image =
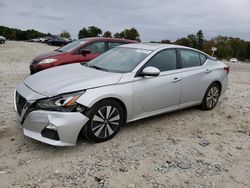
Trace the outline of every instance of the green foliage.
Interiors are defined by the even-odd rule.
[[[140,36],[137,30],[133,27],[130,29],[125,29],[119,33],[115,33],[114,36],[116,38],[121,38],[135,40],[140,41],[140,37],[139,39]]]
[[[195,47],[200,50],[204,49],[203,48],[204,40],[204,36],[202,30],[199,30],[196,35],[196,46]]]
[[[220,59],[229,59],[233,57],[237,58],[240,60],[250,59],[250,41],[245,41],[239,38],[236,38],[224,36],[218,36],[209,40],[205,40],[202,30],[200,30],[195,34],[191,34],[186,37],[180,38],[176,40],[175,44],[186,46],[198,49],[210,54],[212,53],[211,48],[216,46],[217,50],[215,53],[215,56]],[[4,26],[0,26],[0,35],[5,37],[10,40],[27,40],[47,36],[51,36],[51,33],[46,34],[32,29],[24,31],[19,29],[6,27]],[[138,32],[135,28],[130,28],[114,34],[114,38],[122,38],[140,41],[140,36]],[[99,27],[91,26],[87,28],[83,28],[79,31],[78,38],[93,37],[97,37],[102,35],[102,31]],[[63,32],[59,35],[64,38],[70,38],[70,33],[66,31],[61,31]],[[112,33],[110,31],[106,31],[103,35],[103,37],[112,37]],[[172,42],[169,40],[162,40],[159,42],[168,44]],[[154,40],[150,42],[155,42]]]
[[[101,35],[102,34],[102,30],[99,28],[94,26],[90,26],[90,27],[87,28],[89,29],[83,28],[79,31],[78,36],[79,39],[89,37],[97,37]]]
[[[189,46],[190,44],[188,39],[183,37],[184,38],[177,39],[175,43],[175,44],[185,46]]]
[[[160,43],[167,44],[171,44],[171,41],[167,39],[163,40],[162,39]]]
[[[216,47],[218,48],[217,52],[214,54],[219,58],[224,58],[229,59],[233,57],[243,60],[248,59],[250,56],[249,46],[249,42],[247,42],[239,38],[228,37],[224,36],[219,36],[212,39],[210,40],[214,42],[215,46]]]
[[[215,56],[220,59],[229,59],[233,57],[237,58],[240,60],[250,59],[250,42],[245,41],[239,38],[228,37],[224,36],[218,36],[209,40],[205,40],[204,37],[202,30],[199,30],[196,35],[192,34],[191,34],[186,37],[181,38],[176,40],[175,44],[181,45],[198,49],[203,51],[211,55],[212,53],[212,47],[216,47],[217,51],[215,52]]]
[[[193,48],[197,48],[198,44],[198,42],[197,37],[193,34],[191,34],[187,36],[188,41],[189,45],[188,46]]]
[[[103,37],[107,37],[112,38],[112,33],[110,31],[106,31],[105,33],[104,31]]]
[[[71,37],[70,33],[64,30],[64,32],[63,30],[60,34],[60,37],[65,38],[70,38]]]
[[[122,38],[120,34],[121,33],[115,33],[114,36],[114,38]]]
[[[5,37],[10,40],[27,40],[35,38],[42,37],[46,36],[46,34],[42,33],[32,29],[30,30],[23,31],[19,29],[6,27],[4,26],[0,26],[0,35],[4,36]]]

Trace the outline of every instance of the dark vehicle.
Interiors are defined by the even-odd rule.
[[[48,39],[47,44],[55,46],[63,46],[69,43],[71,41],[61,38],[54,38],[49,40]]]
[[[33,59],[30,65],[30,73],[33,74],[39,71],[53,67],[67,64],[83,62],[87,62],[93,59],[103,53],[122,44],[137,43],[137,41],[130,40],[124,39],[109,38],[99,37],[95,37],[93,38],[86,38],[75,41],[72,42],[52,52],[44,54],[38,56]]]
[[[1,44],[5,43],[6,39],[5,37],[1,36],[0,37],[0,44]]]

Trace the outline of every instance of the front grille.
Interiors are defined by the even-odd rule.
[[[26,104],[26,99],[23,97],[17,92],[16,93],[16,103],[17,111],[20,117],[21,115],[21,114],[25,104]]]

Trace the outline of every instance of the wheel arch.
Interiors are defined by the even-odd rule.
[[[220,88],[220,93],[222,89],[222,83],[218,80],[216,80],[212,82],[209,86],[214,83],[218,85]]]
[[[105,97],[107,98],[103,98],[94,103],[92,106],[102,101],[107,100],[113,100],[119,103],[123,110],[124,114],[124,123],[128,122],[127,121],[127,110],[126,106],[122,100],[118,98],[114,97]]]
[[[92,106],[93,106],[98,103],[102,101],[108,100],[112,100],[118,102],[120,105],[123,111],[124,115],[124,125],[127,121],[127,110],[126,106],[122,100],[118,98],[114,97],[104,97],[106,98],[99,99],[99,100],[94,102],[91,106],[91,107],[87,107],[89,108],[84,112],[84,115],[88,117],[87,113],[88,115],[88,113]],[[79,138],[81,135],[82,132],[88,140],[89,138],[86,133],[88,132],[86,132],[87,130],[85,128],[86,125],[83,125],[80,131],[79,131],[77,139],[79,139]]]

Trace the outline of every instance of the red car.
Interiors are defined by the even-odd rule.
[[[39,71],[49,68],[53,67],[67,64],[83,62],[87,62],[95,58],[101,54],[111,49],[123,44],[134,43],[138,42],[136,41],[124,39],[110,38],[97,37],[93,37],[95,38],[86,38],[75,41],[68,44],[52,52],[44,54],[38,56],[33,59],[30,65],[30,73],[33,74]]]

